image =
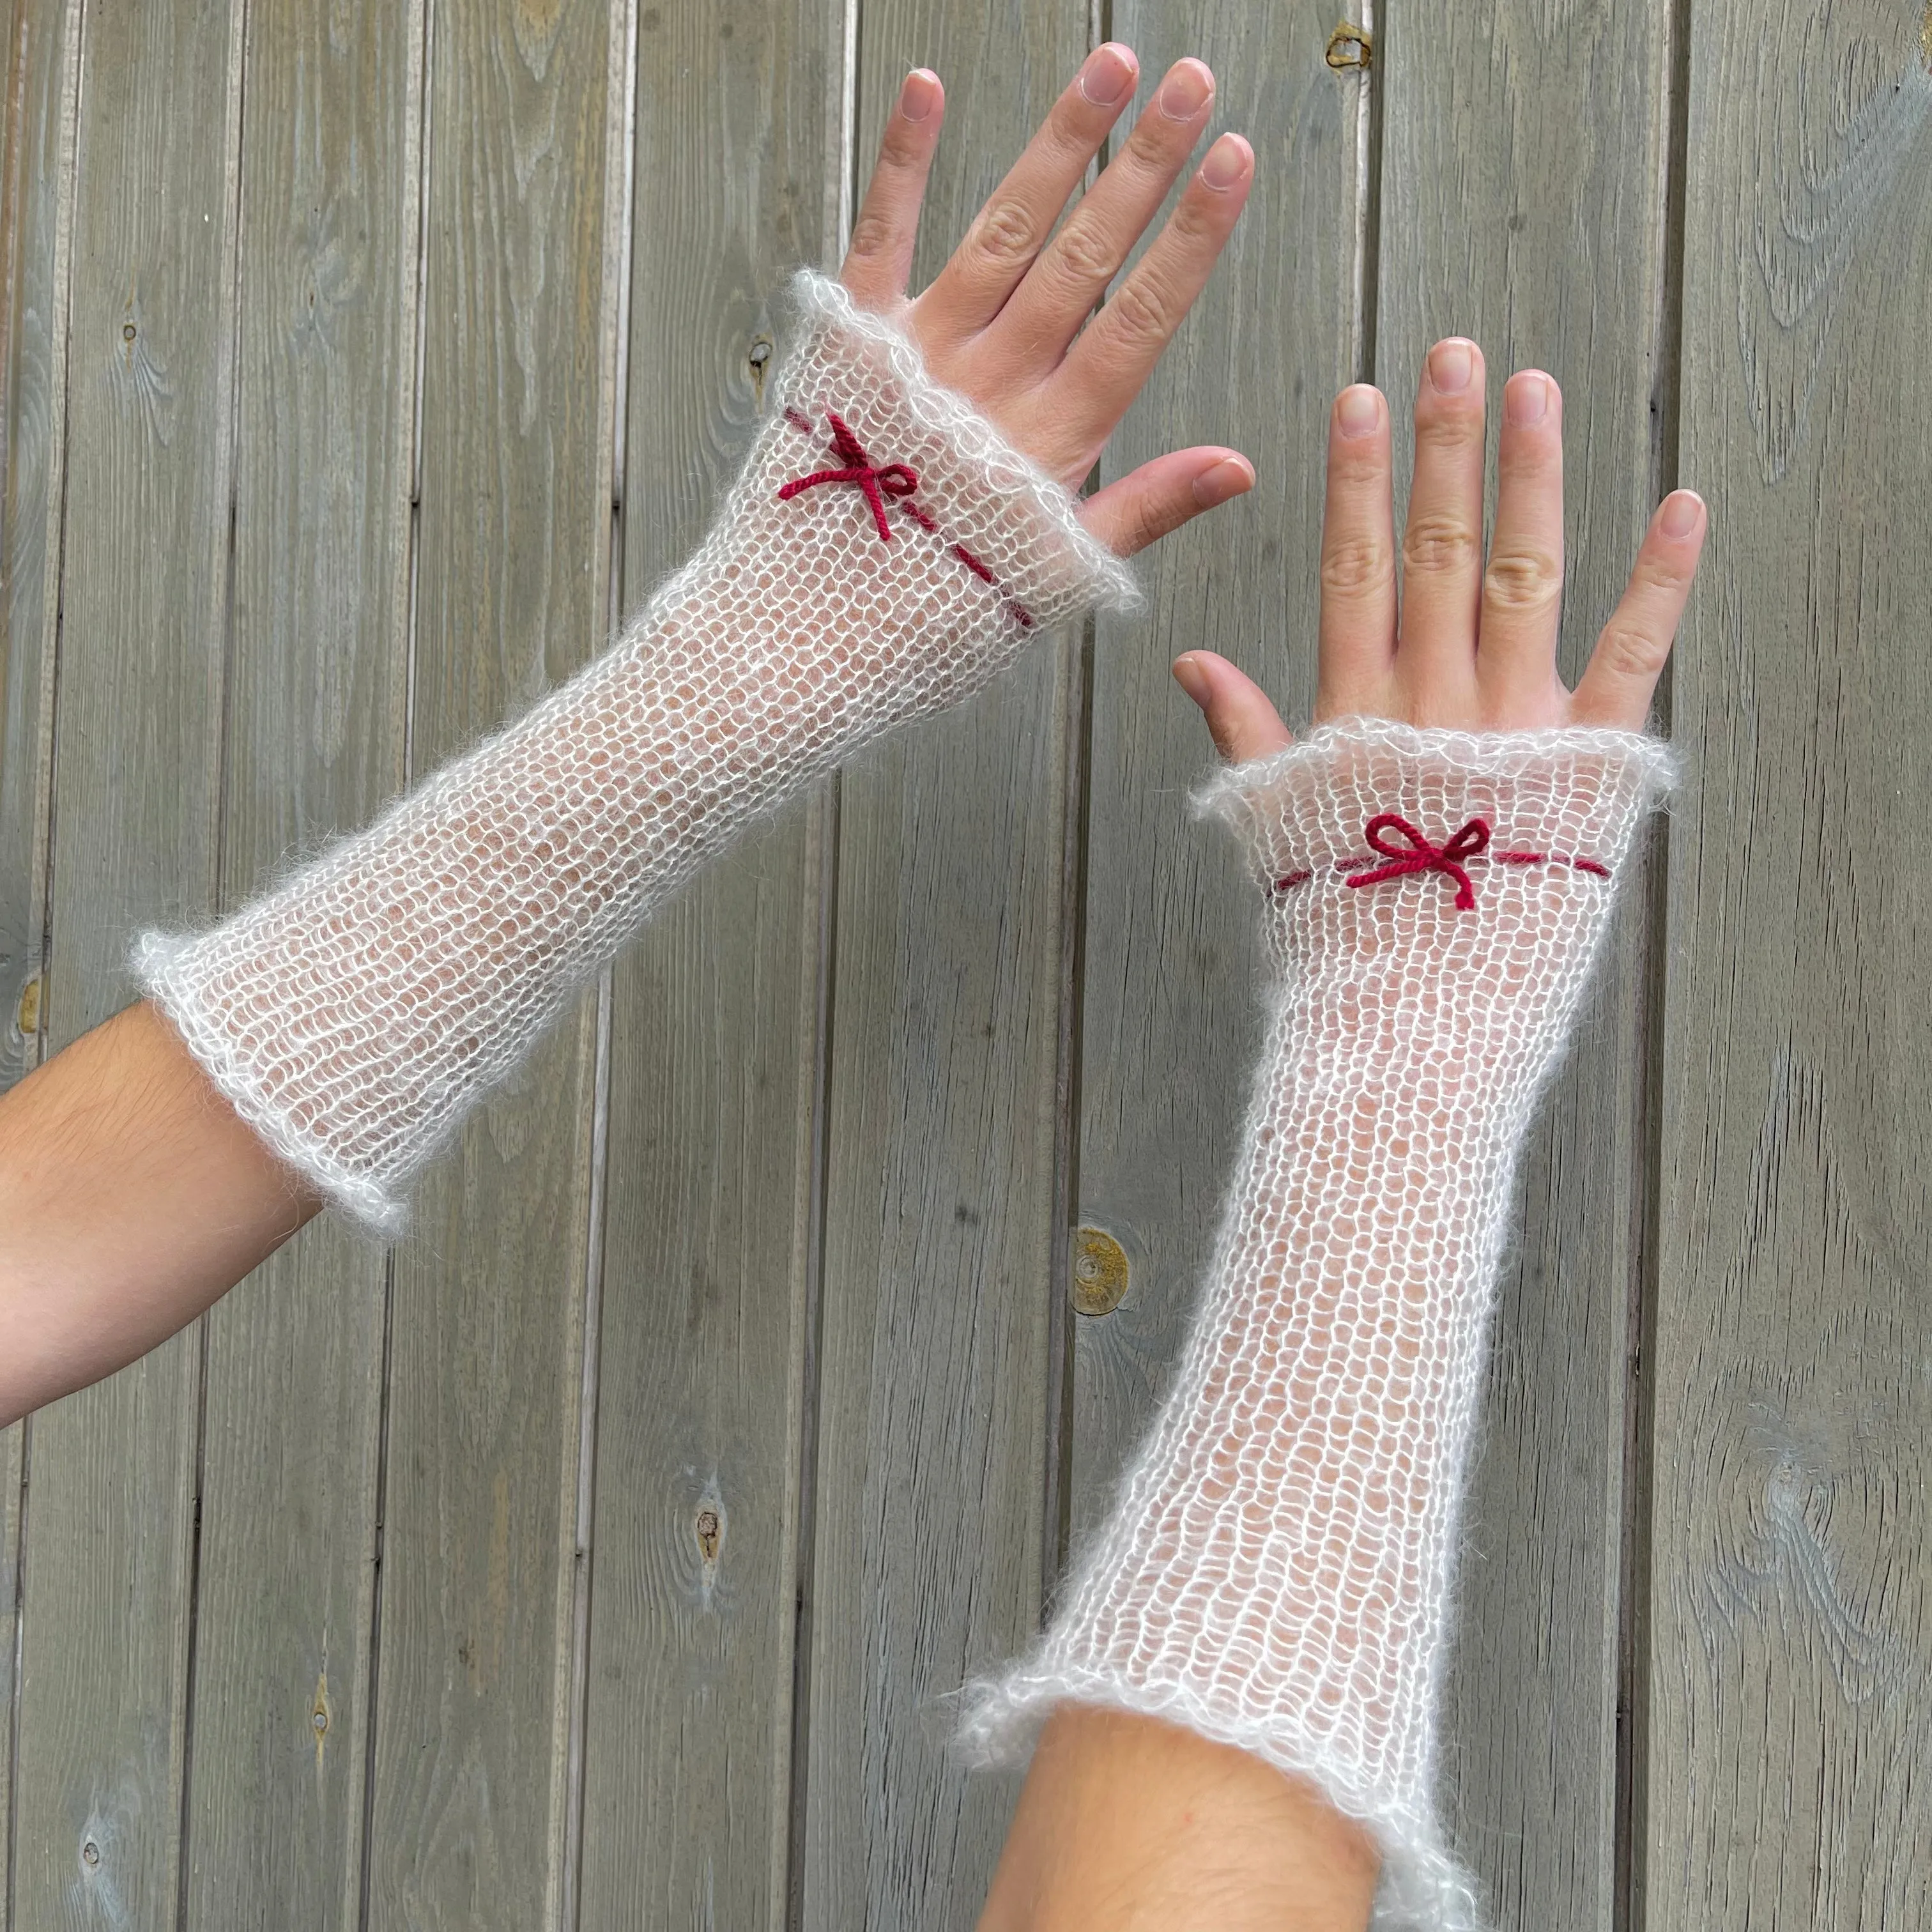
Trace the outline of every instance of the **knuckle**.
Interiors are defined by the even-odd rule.
[[[1028,261],[1038,248],[1037,228],[1027,208],[1016,202],[1002,201],[988,206],[975,224],[972,234],[973,248],[980,257],[994,266],[1009,267]]]
[[[1548,552],[1526,548],[1492,554],[1484,578],[1484,598],[1493,606],[1510,612],[1540,614],[1556,603],[1560,591],[1562,572],[1559,561]]]
[[[1452,514],[1430,512],[1412,519],[1403,537],[1402,558],[1405,572],[1430,574],[1456,573],[1474,568],[1478,560],[1476,533],[1467,523]]]
[[[1054,252],[1062,273],[1070,280],[1080,284],[1105,284],[1118,264],[1115,254],[1106,239],[1092,224],[1075,219],[1066,226],[1055,244]]]
[[[1112,327],[1128,343],[1150,345],[1163,341],[1172,328],[1172,304],[1164,291],[1154,278],[1143,273],[1125,281],[1108,303]]]
[[[1481,388],[1473,383],[1468,395],[1450,398],[1429,391],[1418,400],[1414,416],[1418,441],[1436,450],[1460,453],[1473,446],[1481,448],[1485,435]]]
[[[1358,598],[1384,587],[1391,574],[1391,560],[1384,545],[1370,537],[1334,540],[1324,547],[1320,562],[1320,581],[1324,594],[1345,598]]]
[[[897,232],[896,223],[875,208],[864,208],[854,220],[848,247],[848,256],[870,261],[884,256],[892,250]]]
[[[1636,574],[1640,581],[1646,588],[1675,597],[1686,593],[1694,576],[1694,566],[1688,568],[1678,558],[1667,554],[1644,556]]]
[[[1613,622],[1600,636],[1596,653],[1598,662],[1614,676],[1631,679],[1653,677],[1660,670],[1669,652],[1669,643],[1636,625]]]

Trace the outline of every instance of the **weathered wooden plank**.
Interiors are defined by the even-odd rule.
[[[558,1926],[564,1906],[582,1351],[595,1054],[595,999],[584,1000],[422,1187],[416,1234],[396,1251],[368,1922],[371,1929]],[[608,618],[616,285],[609,276],[608,154],[614,9],[598,0],[541,8],[436,8],[428,67],[427,272],[412,746],[414,770],[425,773],[572,671],[604,640]]]
[[[82,44],[70,305],[62,632],[46,1029],[57,1048],[126,1002],[125,948],[138,925],[199,920],[213,902],[231,471],[234,158],[239,98],[240,9],[180,4],[92,10]],[[23,1926],[169,1922],[176,1907],[194,1500],[198,1337],[190,1331],[107,1382],[34,1418],[16,1794],[15,1924]]]
[[[697,884],[619,964],[614,975],[581,1891],[584,1924],[784,1925],[797,1576],[798,1461],[813,1214],[811,1198],[826,810],[822,800],[787,819]],[[788,332],[782,283],[791,264],[830,257],[838,237],[843,9],[823,4],[781,10],[730,0],[721,8],[652,10],[638,34],[623,558],[627,599],[634,604],[697,543],[768,404],[764,381]]]
[[[1652,1132],[1643,1119],[1644,1006],[1650,894],[1640,877],[1627,892],[1616,950],[1580,1042],[1543,1112],[1527,1167],[1521,1239],[1502,1294],[1462,1564],[1454,1652],[1445,1689],[1444,1802],[1449,1825],[1504,1924],[1610,1927],[1616,1908],[1618,1596],[1628,1341]],[[1377,50],[1384,98],[1377,364],[1400,423],[1405,423],[1428,344],[1449,332],[1474,337],[1486,356],[1493,423],[1500,420],[1502,386],[1516,366],[1546,368],[1566,395],[1566,530],[1570,560],[1561,663],[1574,678],[1618,595],[1661,482],[1655,448],[1669,370],[1660,332],[1671,8],[1662,0],[1594,5],[1490,0],[1478,8],[1394,9]],[[1398,435],[1398,475],[1406,485],[1408,434]]]
[[[64,455],[67,253],[70,234],[76,18],[56,0],[14,8],[0,68],[0,1091],[24,1073],[39,1055],[39,982],[45,914],[52,730],[51,676],[58,608],[58,508]],[[0,1432],[0,1898],[8,1898],[21,1503],[25,1425]]]
[[[1822,8],[1756,0],[1692,8],[1680,464],[1716,497],[1709,554],[1675,680],[1677,734],[1697,752],[1696,785],[1671,826],[1659,1295],[1657,1315],[1643,1903],[1648,1927],[1785,1923],[1877,1928],[1922,1919],[1932,1856],[1932,1469],[1927,1229],[1932,860],[1908,831],[1928,790],[1927,611],[1932,608],[1932,411],[1924,320],[1932,310],[1932,78],[1919,0]]]
[[[1165,1391],[1209,1252],[1258,1040],[1250,900],[1232,842],[1191,822],[1185,795],[1214,762],[1198,714],[1173,683],[1168,667],[1183,650],[1218,649],[1264,684],[1290,721],[1305,720],[1313,700],[1324,438],[1329,400],[1356,373],[1368,89],[1361,74],[1330,70],[1323,56],[1336,9],[1306,0],[1261,22],[1249,6],[1218,3],[1184,14],[1136,0],[1114,13],[1114,32],[1136,48],[1150,80],[1185,53],[1205,58],[1217,75],[1216,124],[1244,130],[1256,146],[1259,187],[1208,291],[1104,460],[1115,476],[1169,448],[1219,440],[1247,450],[1258,470],[1252,496],[1167,539],[1144,564],[1152,619],[1102,620],[1094,650],[1079,1089],[1078,1221],[1120,1245],[1130,1269],[1125,1298],[1112,1312],[1076,1319],[1070,1510],[1072,1548],[1107,1511],[1118,1476]]]
[[[1012,1780],[968,1778],[946,1753],[949,1718],[933,1701],[1023,1642],[1036,1624],[1041,1585],[1056,1250],[1061,1240],[1054,1124],[1062,1035],[1064,867],[1076,643],[1046,640],[980,699],[849,771],[842,780],[830,1082],[803,1870],[806,1928],[970,1925],[976,1915],[1015,1795]],[[933,274],[1086,50],[1085,8],[1049,0],[971,9],[896,0],[866,10],[859,88],[858,152],[868,158],[906,69],[925,63],[949,82],[948,124],[927,199],[920,274]]]
[[[402,783],[416,332],[423,8],[366,1],[331,13],[266,9],[251,16],[244,58],[236,509],[226,794],[222,824],[222,900],[245,901],[284,854],[364,822]],[[187,1924],[199,1928],[256,1926],[269,1900],[280,1925],[354,1928],[360,1906],[386,1257],[332,1215],[313,1224],[216,1307],[208,1322],[202,1532],[187,1840]]]
[[[0,142],[0,379],[4,386],[4,427],[0,427],[0,1091],[20,1078],[38,1059],[50,820],[54,651],[57,622],[61,500],[65,459],[68,254],[70,242],[78,10],[53,0],[16,8],[4,56],[5,127]]]

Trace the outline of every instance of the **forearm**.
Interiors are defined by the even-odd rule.
[[[56,1058],[8,1103],[16,1148],[45,1144],[59,1112],[70,1225],[62,1230],[30,1196],[14,1223],[10,1354],[26,1407],[128,1361],[206,1307],[326,1198],[381,1234],[401,1228],[412,1180],[601,966],[705,863],[833,765],[884,733],[956,701],[992,676],[1039,632],[1092,600],[1132,594],[1125,568],[1078,524],[1076,500],[1006,444],[988,422],[930,380],[910,341],[820,278],[802,278],[800,340],[775,382],[773,410],[704,546],[576,679],[208,932],[143,935],[136,969],[154,1006]],[[121,1180],[130,1160],[164,1199]],[[26,1186],[16,1157],[0,1185]],[[155,1036],[157,1008],[179,1039]]]
[[[321,1198],[274,1160],[209,1083],[176,1034],[149,1005],[140,1002],[80,1038],[0,1097],[0,1426],[126,1364],[197,1316],[319,1210]]]
[[[1443,1847],[1434,1819],[1435,1697],[1491,1300],[1513,1198],[1515,1160],[1538,1095],[1574,1018],[1636,826],[1663,773],[1662,749],[1628,734],[1576,732],[1485,737],[1358,723],[1333,728],[1276,760],[1227,776],[1217,801],[1246,836],[1264,893],[1275,970],[1268,1030],[1214,1264],[1174,1388],[1041,1647],[980,1698],[968,1734],[982,1753],[1005,1754],[1048,1709],[1070,1700],[1168,1719],[1316,1784],[1340,1811],[1371,1827],[1388,1860],[1383,1915],[1390,1926],[1467,1926],[1478,1918],[1472,1890]],[[1416,832],[1387,850],[1387,813]]]
[[[1378,1861],[1369,1834],[1340,1816],[1312,1785],[1283,1778],[1262,1760],[1156,1720],[1091,1706],[1065,1706],[1046,1724],[978,1932],[1346,1932],[1366,1924]]]

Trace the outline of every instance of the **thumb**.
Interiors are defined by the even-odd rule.
[[[1217,751],[1230,763],[1241,763],[1283,749],[1294,741],[1268,697],[1256,684],[1227,660],[1212,651],[1197,650],[1182,654],[1172,667],[1176,680],[1202,712]]]
[[[1090,532],[1120,556],[1132,556],[1200,514],[1249,490],[1255,483],[1255,471],[1247,459],[1234,449],[1216,446],[1202,446],[1168,453],[1142,466],[1090,496],[1081,505],[1081,518]]]

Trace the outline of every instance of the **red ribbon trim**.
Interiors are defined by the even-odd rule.
[[[1397,814],[1384,812],[1370,818],[1365,829],[1365,838],[1372,850],[1390,862],[1373,870],[1349,876],[1345,884],[1352,887],[1366,887],[1418,872],[1436,870],[1454,880],[1457,888],[1454,903],[1457,910],[1474,910],[1475,902],[1473,885],[1462,862],[1484,851],[1490,842],[1490,827],[1481,818],[1472,818],[1441,847],[1433,844],[1418,828]],[[1396,833],[1406,842],[1407,850],[1388,842],[1389,832]]]
[[[940,527],[932,514],[913,499],[920,482],[916,472],[903,464],[874,466],[868,453],[839,416],[828,411],[834,453],[844,459],[846,467],[819,471],[788,481],[777,492],[778,500],[787,501],[808,489],[825,484],[850,484],[865,494],[882,541],[891,541],[891,532],[884,499],[888,496],[900,501],[908,514],[927,532],[938,534]],[[1023,629],[1034,628],[1036,620],[1024,605],[1004,593],[994,572],[982,559],[962,543],[950,544],[950,554],[990,586],[1000,591],[1010,614]],[[811,418],[789,405],[783,411],[785,421],[803,434],[815,433]]]
[[[868,503],[880,540],[889,542],[892,535],[886,512],[886,497],[910,498],[920,486],[916,473],[902,463],[874,466],[868,452],[838,414],[828,412],[833,452],[842,459],[845,467],[823,470],[788,481],[777,492],[779,500],[786,501],[807,490],[823,485],[848,484],[859,488]],[[798,420],[788,411],[788,421]]]
[[[1489,862],[1520,866],[1545,864],[1569,867],[1607,880],[1611,869],[1600,862],[1582,856],[1526,850],[1487,849],[1491,834],[1486,820],[1472,818],[1441,848],[1435,845],[1414,825],[1396,814],[1384,812],[1370,820],[1364,830],[1371,852],[1334,861],[1334,871],[1349,874],[1344,882],[1351,887],[1366,887],[1418,872],[1438,870],[1456,885],[1456,909],[1473,910],[1475,902],[1473,883],[1466,868],[1470,864]],[[1270,890],[1283,894],[1309,882],[1315,872],[1309,868],[1294,871],[1273,880]],[[1387,836],[1393,832],[1406,842],[1404,846],[1391,845]],[[1378,856],[1389,862],[1376,866]]]

